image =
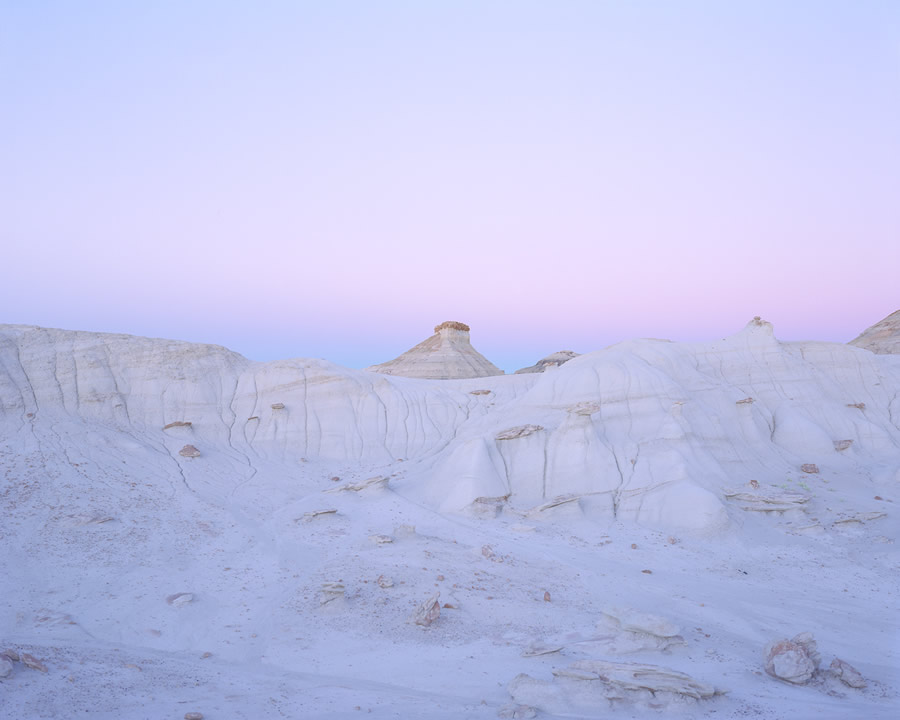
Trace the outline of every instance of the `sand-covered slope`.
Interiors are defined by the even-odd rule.
[[[551,373],[455,380],[414,379],[346,369],[317,359],[254,363],[219,346],[0,325],[0,574],[0,643],[43,658],[47,674],[16,664],[0,685],[0,712],[13,716],[175,717],[197,708],[211,719],[269,715],[354,717],[370,708],[375,717],[496,717],[510,701],[552,715],[590,717],[618,706],[629,717],[656,717],[655,704],[711,716],[801,717],[809,706],[821,717],[888,717],[896,704],[897,639],[892,600],[900,591],[895,504],[900,498],[900,358],[831,343],[781,343],[767,323],[756,320],[731,338],[696,344],[635,340],[573,359]],[[813,630],[823,651],[853,663],[869,681],[866,690],[850,689],[823,668],[809,686],[792,687],[762,674],[765,643]],[[656,695],[587,679],[639,671],[595,664],[612,660],[654,665]],[[418,604],[440,591],[440,617],[427,627],[407,623]],[[639,632],[623,631],[622,616],[662,615]],[[683,643],[663,639],[673,626]]]

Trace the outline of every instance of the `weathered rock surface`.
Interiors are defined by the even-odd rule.
[[[499,708],[497,714],[498,718],[505,720],[530,720],[537,717],[537,709],[526,705],[518,705],[514,703],[510,703]]]
[[[523,438],[538,432],[544,429],[541,425],[527,424],[526,425],[518,426],[502,431],[495,436],[495,440],[507,440]]]
[[[574,358],[578,357],[578,353],[567,350],[553,353],[539,360],[535,365],[520,369],[515,371],[515,374],[540,373],[550,369],[554,369]]]
[[[759,491],[758,482],[751,492],[740,489],[727,491],[723,494],[729,500],[740,503],[740,508],[746,511],[781,513],[792,510],[805,510],[804,506],[809,502],[810,497],[804,494],[781,491]]]
[[[384,374],[417,378],[440,379],[453,379],[472,378],[503,375],[504,372],[491,363],[472,346],[469,337],[469,327],[462,323],[447,321],[435,327],[433,335],[393,360],[367,368],[368,370]]]
[[[326,493],[359,492],[365,490],[380,489],[384,488],[388,485],[389,479],[382,476],[375,476],[365,480],[349,483],[324,491]]]
[[[622,653],[648,649],[665,650],[672,646],[684,644],[684,639],[680,634],[680,629],[677,625],[662,617],[636,610],[632,608],[610,607],[603,610],[603,619],[598,625],[598,631],[602,632],[612,630],[616,635],[609,641],[609,651]]]
[[[869,350],[877,354],[891,354],[900,353],[900,311],[899,309],[863,332],[848,344]]]
[[[320,606],[326,606],[334,603],[337,601],[342,601],[345,597],[346,590],[344,584],[339,581],[336,582],[330,581],[322,583],[320,590],[319,597]]]
[[[418,607],[411,618],[411,622],[417,625],[424,626],[429,626],[440,617],[441,605],[439,601],[440,592],[436,592],[427,600]]]
[[[551,714],[566,714],[595,713],[602,708],[608,708],[626,703],[641,705],[651,705],[657,710],[669,704],[705,700],[723,693],[721,689],[699,681],[684,673],[656,665],[636,663],[618,663],[599,660],[583,660],[553,671],[554,680],[550,682],[536,679],[526,674],[520,674],[507,686],[514,703],[529,706]]]
[[[799,634],[790,640],[782,639],[768,646],[766,650],[765,671],[771,676],[792,684],[807,684],[816,673],[821,659],[816,647],[816,643],[811,633],[806,632]]]
[[[193,445],[187,444],[179,451],[179,455],[186,458],[195,458],[201,455],[200,451]]]
[[[864,689],[867,684],[862,675],[850,664],[838,658],[834,658],[830,665],[830,671],[847,686],[857,689]]]
[[[29,653],[21,653],[21,661],[26,667],[46,673],[48,669],[42,661]]]
[[[172,606],[178,608],[186,606],[194,600],[194,596],[192,593],[182,592],[171,595],[166,598],[167,603]]]

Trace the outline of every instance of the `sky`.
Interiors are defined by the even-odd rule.
[[[773,323],[778,338],[847,341],[900,306],[900,3],[893,0],[702,2],[672,0],[349,2],[31,2],[0,0],[0,322],[171,338],[224,345],[254,360],[317,356],[354,368],[389,360],[422,340],[445,319],[468,323],[475,348],[509,372],[563,348],[585,353],[634,336],[703,341],[733,334],[756,314]]]

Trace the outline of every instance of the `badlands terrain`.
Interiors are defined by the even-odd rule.
[[[505,375],[473,349],[462,323],[443,323],[428,340],[393,361],[361,371],[307,358],[258,364],[219,346],[22,326],[0,326],[0,653],[0,718],[282,718],[895,718],[900,712],[900,551],[900,356],[896,313],[851,344],[778,341],[770,324],[757,318],[731,337],[700,344],[638,339],[586,354],[557,353],[521,374]]]

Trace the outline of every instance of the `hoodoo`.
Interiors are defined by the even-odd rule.
[[[427,379],[460,379],[503,375],[504,373],[482,355],[471,345],[469,337],[469,326],[459,322],[448,321],[435,326],[433,335],[393,360],[369,367],[368,370],[384,374]]]
[[[848,344],[869,350],[877,354],[900,354],[900,310],[898,310],[866,330]]]

